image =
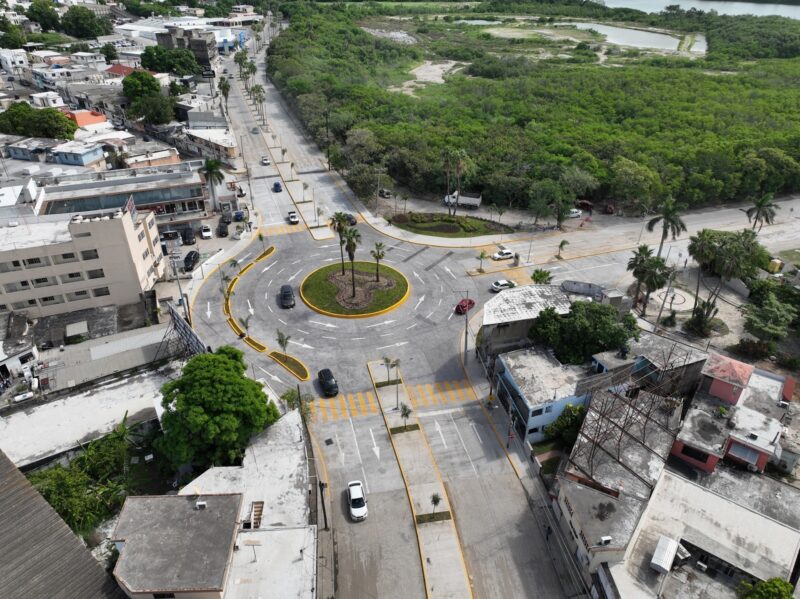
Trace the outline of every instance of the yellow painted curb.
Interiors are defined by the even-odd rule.
[[[367,362],[367,369],[378,403],[381,408],[381,413],[395,457],[399,469],[403,480],[412,516],[412,520],[416,536],[426,598],[430,599],[430,594],[428,586],[428,577],[425,554],[423,549],[416,517],[416,513],[405,473],[402,467],[388,422],[382,405],[379,398],[377,388],[369,366],[369,362]]]
[[[280,352],[273,351],[268,354],[268,356],[301,381],[308,381],[310,378],[310,372],[307,366],[300,360],[296,357],[289,354],[284,354]],[[297,361],[305,370],[305,375],[301,376],[286,365],[284,362],[277,358],[277,355],[285,355]]]
[[[237,336],[241,336],[244,332],[238,324],[234,318],[229,316],[227,320],[227,321],[229,325],[234,331],[237,335]]]
[[[229,297],[233,294],[235,286],[237,285],[239,280],[239,276],[238,275],[234,277],[231,280],[227,289],[227,296]]]
[[[256,340],[249,336],[243,338],[244,342],[252,348],[260,353],[266,352],[267,347]]]
[[[299,286],[299,293],[302,300],[309,308],[318,313],[327,316],[335,318],[354,319],[367,318],[385,314],[394,310],[403,304],[409,297],[412,289],[412,285],[405,275],[398,270],[384,265],[384,267],[392,270],[397,273],[406,281],[407,287],[406,293],[394,304],[381,310],[373,312],[361,314],[340,314],[327,311],[317,307],[308,300],[303,293],[303,286],[307,279],[323,268],[328,268],[326,266],[316,269],[307,275],[303,280]]]
[[[245,267],[240,270],[238,275],[239,277],[243,275],[248,271],[255,265],[255,261],[248,263]]]
[[[230,300],[228,296],[226,294],[225,299],[223,306],[223,312],[226,317],[230,317],[231,316],[230,311]]]
[[[275,250],[274,246],[270,246],[270,247],[263,251],[254,261],[254,263],[260,262],[261,261],[270,256]]]

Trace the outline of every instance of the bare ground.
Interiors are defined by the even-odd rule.
[[[372,302],[374,291],[393,288],[397,284],[394,280],[384,277],[379,282],[375,280],[374,274],[369,274],[359,271],[355,272],[356,294],[352,296],[352,277],[351,272],[346,272],[343,276],[339,270],[328,275],[328,280],[334,284],[337,288],[336,301],[342,306],[349,309],[363,309],[369,306]]]

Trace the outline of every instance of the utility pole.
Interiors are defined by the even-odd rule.
[[[654,333],[658,332],[660,322],[663,311],[667,298],[670,294],[672,287],[673,280],[677,271],[673,268],[668,279],[668,283],[667,288],[665,293],[657,316],[654,327]]]
[[[318,485],[319,485],[320,496],[323,514],[324,522],[324,530],[329,530],[326,509],[325,502],[324,491],[328,484],[319,479]]]
[[[464,341],[464,361],[465,365],[468,360],[468,316],[469,308],[465,312],[465,318]],[[467,289],[466,294],[466,299],[469,300],[469,292]]]
[[[527,262],[530,263],[531,258],[532,246],[533,242],[533,238],[531,238],[529,245],[528,255],[527,258]]]
[[[511,405],[509,405],[509,424],[507,438],[506,449],[509,449],[511,440],[512,440],[514,433],[513,427],[515,423],[515,416],[511,409]]]

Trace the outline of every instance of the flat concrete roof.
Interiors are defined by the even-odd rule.
[[[30,218],[20,217],[16,226],[0,226],[0,247],[6,250],[27,248],[70,241],[72,238],[68,228],[69,222],[69,214],[65,219],[57,221],[43,221],[32,215]]]
[[[236,142],[235,135],[227,129],[223,129],[185,129],[185,133],[190,136],[205,140],[216,144],[228,147],[236,147]]]
[[[594,355],[595,359],[610,369],[629,363],[634,357],[644,357],[655,366],[660,369],[670,369],[685,366],[704,360],[708,357],[708,353],[685,343],[646,331],[639,331],[639,340],[631,339],[628,344],[629,350],[627,358],[621,358],[617,350],[604,352]]]
[[[209,591],[224,589],[230,557],[237,532],[242,499],[242,494],[202,495],[179,495],[127,497],[122,508],[111,540],[126,542],[113,572],[118,581],[134,593]],[[197,500],[205,502],[206,507],[200,510],[196,505]]]
[[[513,379],[519,388],[527,404],[532,407],[551,402],[575,394],[577,382],[587,377],[586,368],[579,366],[562,364],[556,359],[540,348],[528,348],[502,354],[501,358],[508,368]]]
[[[570,295],[560,289],[560,285],[524,285],[502,291],[489,300],[484,304],[483,319],[483,326],[535,319],[546,307],[552,307],[560,314],[566,314],[570,311],[571,300]]]

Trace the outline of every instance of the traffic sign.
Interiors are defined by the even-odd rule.
[[[202,72],[202,77],[206,79],[210,79],[215,78],[215,74],[213,70],[206,70]]]

